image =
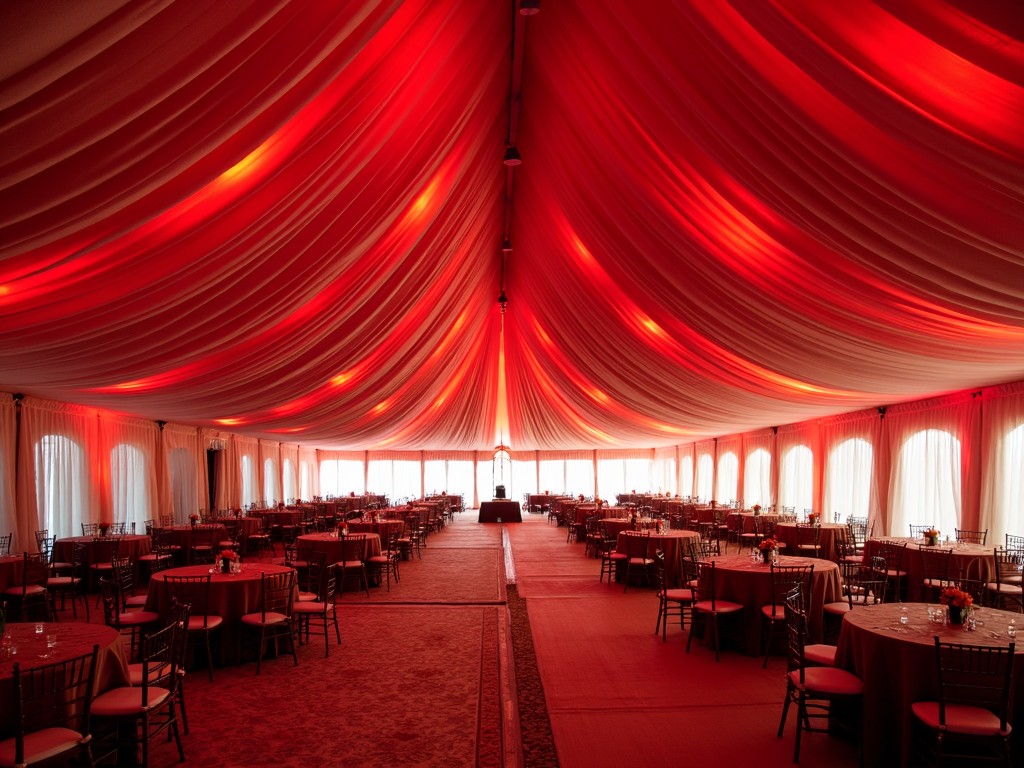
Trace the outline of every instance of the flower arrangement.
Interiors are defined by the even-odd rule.
[[[758,548],[763,552],[767,552],[778,548],[778,543],[776,539],[772,538],[766,538],[759,543]]]
[[[110,524],[106,522],[102,522],[98,524],[98,529],[101,536],[106,536],[110,529]]]
[[[923,534],[924,537],[930,539],[935,538],[937,539],[941,532],[933,527],[924,531]]]
[[[233,550],[229,549],[225,549],[221,551],[219,556],[222,561],[233,561],[238,558],[238,554]]]
[[[755,504],[752,506],[752,510],[755,514],[759,514],[762,508],[760,504]]]
[[[973,604],[973,598],[971,594],[956,587],[947,587],[942,590],[940,598],[941,604],[958,608],[971,608]]]
[[[343,537],[348,535],[348,527],[346,522],[343,521],[337,524],[337,534]]]
[[[584,501],[585,497],[583,493],[579,494],[578,499],[580,502]]]
[[[198,514],[193,513],[189,515],[189,519],[192,525],[194,525],[199,521],[199,517]]]
[[[807,514],[807,522],[815,525],[819,523],[820,519],[820,513],[816,512],[811,512]]]

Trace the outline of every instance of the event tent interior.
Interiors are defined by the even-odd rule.
[[[881,416],[903,403],[954,403],[965,455],[993,465],[981,403],[1000,416],[1000,436],[1024,422],[1024,152],[1024,22],[1015,1],[731,2],[545,0],[541,3],[408,0],[63,3],[47,0],[0,5],[0,502],[3,528],[30,530],[40,520],[32,455],[54,418],[87,420],[99,446],[109,425],[159,424],[162,446],[192,430],[203,488],[207,440],[279,446],[279,452],[477,455],[507,444],[515,457],[629,451],[673,457],[671,491],[714,494],[710,479],[683,477],[681,455],[698,460],[707,445],[851,415]],[[1004,530],[1024,491],[993,489],[974,465],[964,470],[963,519],[979,522],[997,497]],[[96,461],[87,482],[98,517],[120,508],[110,470]],[[885,480],[871,489],[871,513],[892,507]],[[165,466],[151,470],[161,503],[173,497]],[[827,470],[815,463],[814,506],[827,499]],[[238,502],[242,480],[227,478],[225,494]],[[1014,453],[992,472],[1024,464]]]

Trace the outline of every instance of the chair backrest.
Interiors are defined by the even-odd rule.
[[[926,580],[937,580],[944,581],[948,579],[950,566],[950,560],[953,550],[934,547],[919,547],[918,551],[921,564],[922,578]]]
[[[83,735],[88,734],[98,651],[98,645],[94,645],[90,653],[46,664],[33,664],[26,670],[17,661],[13,666],[15,717],[15,765],[25,764],[24,743],[26,735],[48,728],[66,728]]]
[[[971,530],[955,528],[955,537],[957,542],[962,543],[968,543],[985,545],[987,541],[987,537],[988,529],[980,530]]]
[[[202,617],[202,626],[206,628],[209,602],[210,583],[212,578],[211,573],[200,575],[191,576],[181,575],[164,575],[164,580],[169,596],[181,604],[186,604],[190,606],[190,615],[195,618]]]
[[[1024,550],[1010,550],[1003,548],[996,548],[994,552],[996,584],[1020,582],[1024,567]]]
[[[11,544],[13,537],[13,532],[5,536],[0,536],[0,556],[10,556]]]
[[[349,534],[343,538],[341,546],[341,560],[345,562],[354,562],[363,560],[365,553],[366,544],[365,542],[366,538],[365,534]]]
[[[149,704],[149,688],[156,686],[173,691],[176,685],[179,654],[178,647],[182,630],[176,621],[169,623],[161,629],[147,633],[142,639],[141,648],[142,677],[140,685],[142,708]],[[183,623],[187,628],[187,616]]]
[[[49,576],[49,563],[42,553],[23,553],[23,578],[22,585],[24,594],[25,588],[32,585],[45,587]]]
[[[918,539],[923,538],[925,532],[934,528],[930,525],[921,525],[909,524],[910,536],[913,539]]]
[[[784,565],[776,564],[773,560],[770,564],[770,572],[772,596],[772,606],[777,609],[782,606],[788,595],[795,589],[799,589],[803,595],[809,599],[814,568],[813,564],[807,565]]]
[[[1005,534],[1005,549],[1010,550],[1024,550],[1024,536],[1008,534]]]
[[[133,568],[130,558],[126,557],[116,556],[111,560],[112,572],[113,576],[117,583],[122,601],[122,611],[127,609],[127,599],[135,595],[135,590]]]
[[[119,554],[122,539],[118,536],[97,536],[93,538],[90,556],[92,564],[108,563],[112,563],[114,558]]]
[[[715,579],[715,560],[701,560],[693,564],[695,578],[690,582],[693,601],[710,601],[712,610],[716,610]]]
[[[939,723],[945,725],[945,709],[950,703],[984,708],[999,717],[1002,730],[1006,730],[1009,707],[1011,679],[1014,661],[1015,645],[1012,641],[1006,646],[983,646],[955,643],[943,643],[939,636],[935,636],[937,681],[939,686]]]
[[[851,611],[855,606],[866,606],[878,604],[884,602],[888,580],[886,574],[886,568],[884,559],[880,557],[872,557],[870,563],[845,562],[841,564],[844,593]]]
[[[821,527],[808,523],[798,523],[796,526],[796,540],[797,546],[817,547],[819,544]]]
[[[264,572],[261,577],[261,616],[264,623],[266,623],[268,614],[279,614],[290,617],[292,610],[296,573],[293,569],[285,572],[271,573]]]
[[[82,536],[89,536],[96,535],[99,531],[99,523],[86,523],[82,522],[81,524]]]
[[[800,685],[804,684],[804,672],[805,664],[804,655],[807,633],[807,616],[804,610],[804,600],[802,591],[798,588],[793,588],[785,597],[783,604],[784,615],[787,632],[787,667],[790,672],[799,670]]]
[[[655,553],[655,569],[656,589],[659,596],[663,596],[667,587],[666,578],[666,562],[664,550],[658,549]]]
[[[624,531],[627,552],[626,553],[628,558],[648,558],[650,535],[650,531]]]
[[[875,555],[882,558],[885,562],[887,570],[897,571],[902,570],[903,560],[906,549],[906,542],[898,542],[885,541],[879,542],[875,551]]]
[[[42,542],[50,540],[48,529],[40,529],[35,531],[35,539],[38,547],[42,547]]]
[[[118,585],[115,579],[111,577],[101,577],[99,582],[104,618],[104,622],[107,626],[120,629],[120,615],[122,611],[123,602]]]

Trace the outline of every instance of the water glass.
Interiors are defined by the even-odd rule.
[[[927,605],[928,623],[935,623],[936,619],[936,609],[931,605]]]
[[[907,625],[909,620],[907,608],[902,606],[900,609],[900,621],[901,625]]]
[[[1011,618],[1008,625],[1007,630],[1007,635],[1011,638],[1015,638],[1016,634],[1016,630],[1015,619]]]
[[[38,635],[43,633],[45,628],[43,623],[35,623],[34,628],[34,632]]]

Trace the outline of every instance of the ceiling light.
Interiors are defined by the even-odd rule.
[[[522,159],[516,147],[514,146],[508,146],[506,149],[503,161],[504,165],[512,167],[520,165],[522,163]]]
[[[536,15],[540,10],[540,0],[521,0],[520,2],[519,13],[524,16],[529,16]]]

